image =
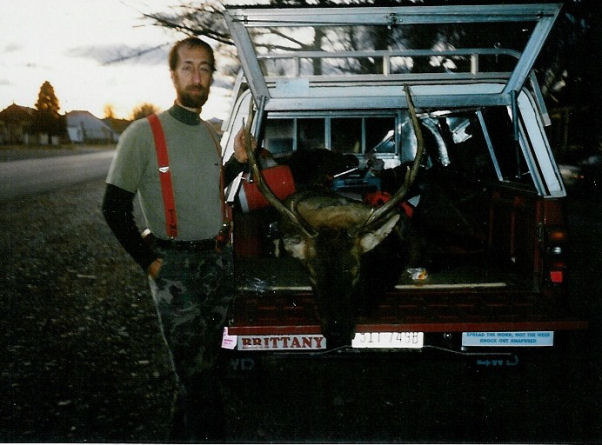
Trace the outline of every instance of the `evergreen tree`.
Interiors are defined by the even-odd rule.
[[[46,112],[50,114],[54,114],[58,115],[60,107],[58,99],[55,94],[53,86],[47,81],[45,81],[40,88],[37,101],[35,105],[36,109],[41,112]]]
[[[40,88],[37,101],[35,105],[37,111],[34,126],[34,130],[40,133],[44,133],[48,135],[48,141],[50,142],[52,136],[60,136],[65,133],[66,125],[66,121],[59,113],[60,106],[59,101],[55,94],[53,86],[46,80]]]

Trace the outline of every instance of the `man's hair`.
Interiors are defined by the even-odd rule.
[[[169,66],[171,71],[174,71],[177,67],[179,55],[178,52],[181,47],[194,48],[203,48],[209,53],[212,70],[215,70],[215,62],[214,53],[212,48],[209,44],[202,40],[196,37],[189,37],[175,43],[171,49],[169,55]]]

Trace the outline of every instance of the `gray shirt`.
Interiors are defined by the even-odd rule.
[[[223,221],[220,187],[220,168],[221,160],[218,146],[209,132],[214,130],[203,122],[192,125],[181,122],[166,111],[159,114],[166,140],[176,208],[179,240],[195,240],[213,238],[218,232]],[[138,194],[141,207],[147,226],[157,238],[167,239],[163,200],[160,182],[154,141],[148,120],[143,119],[133,122],[121,136],[107,179],[108,183],[130,192]]]

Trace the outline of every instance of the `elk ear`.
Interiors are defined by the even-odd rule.
[[[388,218],[377,228],[361,235],[359,242],[360,249],[362,254],[371,250],[383,241],[391,232],[401,217],[398,213],[394,213]]]
[[[303,261],[307,259],[307,254],[310,240],[302,236],[292,236],[290,237],[284,237],[283,242],[285,250],[293,257]]]

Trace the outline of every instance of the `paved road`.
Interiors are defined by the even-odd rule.
[[[0,163],[0,201],[4,201],[22,196],[53,190],[63,187],[106,176],[114,152],[111,150],[88,154],[81,154],[48,158],[20,160]]]

